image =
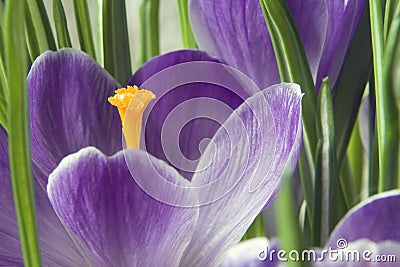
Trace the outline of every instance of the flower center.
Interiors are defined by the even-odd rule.
[[[127,148],[139,148],[140,140],[140,136],[143,113],[145,109],[151,100],[155,98],[155,96],[151,91],[147,90],[139,90],[137,86],[128,86],[125,88],[121,88],[115,91],[115,95],[108,98],[109,103],[118,108],[119,114],[121,118],[122,124],[122,128],[126,143]]]

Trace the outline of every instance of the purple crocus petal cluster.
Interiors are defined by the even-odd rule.
[[[256,216],[274,197],[279,188],[283,172],[295,167],[301,142],[301,93],[298,85],[283,83],[261,91],[246,99],[246,89],[236,93],[225,91],[218,85],[201,82],[175,88],[173,97],[165,96],[161,102],[157,102],[147,114],[145,140],[147,151],[135,149],[122,150],[121,127],[117,111],[105,101],[120,85],[92,59],[82,52],[70,49],[64,49],[58,52],[46,52],[34,63],[28,77],[32,155],[38,224],[43,263],[47,266],[161,266],[201,266],[218,264],[224,252],[239,241]],[[199,138],[213,138],[200,156],[197,170],[187,179],[164,158],[157,145],[150,146],[159,137],[161,122],[173,107],[184,101],[199,96],[217,99],[234,110],[227,115],[222,125],[210,127],[206,122],[194,123],[186,128],[180,144],[189,156],[195,156],[189,148],[197,147]],[[0,127],[0,171],[1,175],[0,248],[0,264],[23,266],[9,173],[6,132]],[[203,52],[186,50],[163,55],[147,63],[133,76],[132,81],[140,85],[160,71],[185,62],[218,62]],[[137,176],[153,187],[154,191],[182,203],[192,203],[191,208],[166,204],[145,192]],[[200,188],[200,191],[192,190],[171,191],[154,180],[158,176],[181,188]],[[223,192],[224,184],[229,187],[227,193],[205,205],[195,205]],[[222,183],[222,186],[201,191],[203,183]]]
[[[198,44],[201,49],[242,71],[254,80],[259,86],[263,88],[279,82],[279,74],[272,44],[260,5],[258,0],[245,0],[241,1],[231,0],[224,1],[220,0],[191,0],[189,4],[189,13],[193,31]],[[366,0],[305,0],[301,1],[295,0],[288,0],[287,3],[293,16],[303,42],[314,79],[318,89],[323,78],[329,76],[331,83],[334,87],[346,54],[349,47]]]
[[[399,259],[400,243],[400,231],[398,227],[400,220],[400,211],[398,207],[400,199],[400,190],[394,190],[378,194],[365,200],[350,210],[333,231],[325,247],[321,249],[315,249],[318,257],[325,260],[316,260],[312,266],[380,266],[376,256],[389,256],[393,255]],[[260,251],[266,251],[270,252],[274,249],[276,254],[279,249],[273,246],[269,246],[260,240],[254,239],[243,244],[241,248],[236,250],[243,255],[234,255],[247,261],[242,261],[242,265],[226,265],[229,266],[269,266],[266,261],[261,261],[259,258]],[[320,253],[325,253],[322,251],[330,249],[334,250],[343,251],[358,251],[360,254],[360,261],[334,260],[338,253],[330,260],[328,253],[322,258]],[[223,262],[230,262],[233,256],[227,253],[224,258]],[[274,261],[279,262],[275,253]],[[365,259],[361,258],[366,250]],[[269,259],[268,255],[265,259]],[[368,262],[369,258],[372,261]]]

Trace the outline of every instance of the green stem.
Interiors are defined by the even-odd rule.
[[[360,192],[363,173],[363,149],[359,129],[359,125],[356,121],[350,140],[347,153],[348,155],[344,160],[344,165],[348,161],[349,168],[348,172],[353,178],[355,188],[356,192]],[[341,171],[344,169],[342,167]]]
[[[293,197],[293,193],[291,188],[291,184],[292,180],[289,180],[284,183],[280,192],[276,200],[276,207],[277,229],[279,238],[279,242],[280,249],[282,249],[289,253],[290,251],[295,250],[301,253],[304,245],[302,241],[300,233],[301,233],[298,222],[298,218],[295,203]],[[305,263],[302,263],[298,261],[289,261],[287,266],[304,266]]]
[[[57,36],[58,46],[60,48],[67,47],[71,47],[71,40],[69,34],[67,22],[63,5],[61,0],[53,0],[53,14],[56,31]]]
[[[30,152],[30,139],[28,117],[28,109],[26,83],[27,64],[24,22],[23,18],[25,14],[25,1],[15,0],[8,0],[6,4],[5,37],[6,65],[8,86],[13,89],[9,91],[9,114],[8,129],[9,156],[15,205],[18,221],[21,244],[25,266],[41,266],[41,260],[36,221],[35,202]]]
[[[399,131],[398,126],[397,109],[394,100],[393,93],[389,85],[389,74],[391,55],[385,52],[383,28],[382,9],[381,4],[379,0],[369,0],[370,7],[371,27],[372,44],[373,50],[374,73],[375,85],[377,122],[379,175],[379,192],[389,190],[396,187],[396,182],[398,159],[398,135]],[[389,32],[388,43],[392,44],[389,42],[390,34]],[[393,42],[397,40],[397,35],[394,39]]]
[[[43,51],[47,50],[47,46],[43,47],[40,40],[38,40],[38,37],[41,37],[36,35],[33,23],[33,21],[32,17],[29,13],[25,12],[27,13],[25,17],[26,21],[25,22],[26,44],[27,44],[28,51],[31,61],[34,61]]]
[[[312,76],[301,39],[291,14],[284,0],[260,0],[261,5],[266,23],[268,27],[274,49],[280,75],[282,81],[294,82],[299,84],[305,94],[302,107],[302,116],[305,135],[304,134],[303,148],[301,152],[299,162],[300,166],[303,189],[305,189],[305,196],[308,210],[307,214],[312,217],[313,198],[312,193],[313,177],[314,163],[316,148],[316,129],[315,125],[316,103],[316,92]]]
[[[344,198],[346,206],[346,210],[347,210],[354,206],[359,200],[358,193],[353,173],[351,169],[349,158],[346,156],[343,161],[342,168],[341,166],[340,173],[340,183]],[[359,154],[354,157],[356,157],[360,159],[362,159],[362,154]],[[361,179],[362,173],[359,173],[360,177],[359,179],[361,183]]]
[[[159,0],[151,0],[150,2],[149,21],[150,19],[149,26],[149,37],[150,57],[152,57],[156,56],[160,54],[159,33]]]
[[[160,50],[159,45],[159,0],[153,0],[151,1],[147,0],[143,0],[140,6],[140,23],[141,43],[139,55],[138,66],[140,66],[153,57],[159,54]]]
[[[390,26],[395,15],[395,11],[397,7],[398,3],[398,1],[388,0],[386,0],[385,8],[384,21],[384,31],[385,41],[388,35]]]
[[[0,27],[0,123],[7,131],[8,129],[7,122],[7,118],[8,106],[7,99],[9,98],[9,94],[7,82],[7,76],[4,64],[4,46],[3,48],[4,43],[3,32],[2,27]]]
[[[242,240],[250,239],[252,238],[261,237],[265,236],[265,233],[263,219],[263,214],[261,213],[256,217],[254,221],[249,228],[246,233]]]
[[[106,70],[122,84],[126,83],[131,76],[131,65],[128,33],[126,11],[125,1],[103,0],[103,32],[104,66]]]
[[[90,19],[87,0],[73,0],[74,6],[75,16],[78,34],[79,40],[80,45],[82,50],[91,56],[96,60],[96,54],[93,40],[92,27]]]
[[[339,219],[338,204],[337,206],[340,189],[335,147],[335,135],[333,113],[333,106],[329,81],[326,77],[322,82],[318,97],[317,130],[318,142],[317,147],[315,169],[314,197],[313,226],[313,245],[320,246],[326,242],[331,231]]]
[[[377,162],[377,157],[378,145],[376,133],[376,127],[375,104],[375,88],[374,84],[375,84],[373,75],[371,75],[369,86],[369,141],[368,170],[368,195],[371,196],[378,192],[378,187],[379,181],[378,177],[379,173],[378,168],[379,170],[379,165]]]
[[[139,9],[140,29],[140,39],[139,56],[137,62],[137,66],[139,67],[143,65],[150,57],[149,52],[147,45],[149,42],[148,40],[149,38],[147,30],[148,28],[147,12],[148,6],[148,2],[147,0],[143,0],[140,5]]]
[[[194,37],[191,27],[189,19],[189,13],[188,15],[189,10],[188,5],[188,0],[177,0],[179,12],[179,14],[181,29],[182,40],[184,48],[197,48],[197,44]]]

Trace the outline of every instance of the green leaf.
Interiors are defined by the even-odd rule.
[[[140,66],[151,58],[159,54],[159,0],[143,0],[140,6],[140,32],[141,36],[140,41],[140,47],[138,63],[138,68]]]
[[[0,1],[0,25],[3,25],[4,23],[4,5],[3,1]]]
[[[28,108],[26,83],[27,63],[24,22],[23,18],[25,14],[25,1],[15,0],[8,0],[6,4],[6,15],[4,37],[5,43],[6,59],[7,79],[9,88],[11,88],[8,101],[9,105],[8,138],[10,165],[14,198],[20,235],[21,244],[25,266],[41,266],[41,261],[36,220],[34,191],[33,188],[33,178],[31,166],[30,147],[30,139],[28,117]]]
[[[350,164],[350,162],[349,157],[346,156],[343,161],[342,166],[340,169],[340,176],[339,176],[343,199],[345,205],[342,206],[346,207],[342,210],[342,216],[349,209],[359,202],[360,198],[358,194],[354,177]],[[361,158],[361,154],[357,154],[356,157]],[[357,179],[361,180],[361,176]]]
[[[104,66],[104,55],[103,28],[103,0],[91,0],[90,5],[91,22],[93,31],[93,38],[97,61],[103,68]]]
[[[197,48],[197,44],[195,40],[194,35],[191,28],[188,12],[189,12],[188,7],[188,0],[177,0],[178,5],[180,22],[181,28],[181,33],[183,45],[184,48]]]
[[[63,5],[61,0],[53,0],[53,12],[54,22],[56,30],[58,46],[59,48],[66,47],[72,47],[69,33],[68,28],[66,17]]]
[[[362,145],[358,122],[356,122],[355,126],[354,126],[352,135],[351,136],[347,152],[350,171],[350,172],[355,180],[354,179],[355,187],[357,192],[360,192],[362,183],[363,171],[363,158],[362,156],[364,152],[363,146]]]
[[[47,13],[44,4],[42,0],[27,0],[28,6],[27,14],[30,18],[32,25],[30,30],[35,31],[29,34],[36,36],[37,43],[38,49],[40,53],[39,54],[47,50],[55,50],[57,49]]]
[[[7,81],[7,78],[4,63],[4,44],[3,31],[1,27],[0,28],[0,124],[7,130],[8,126],[7,125],[7,119],[8,105],[7,100],[9,96]]]
[[[295,202],[293,196],[292,188],[291,188],[293,179],[285,181],[277,198],[275,201],[275,207],[277,222],[277,229],[279,240],[279,248],[288,252],[295,250],[301,253],[302,249],[304,248],[304,244],[301,238],[301,231],[298,223],[298,219]],[[288,261],[286,266],[307,266],[307,262],[292,261]]]
[[[326,242],[331,231],[338,221],[337,202],[338,193],[340,189],[339,184],[338,172],[334,139],[335,133],[333,115],[333,105],[329,81],[326,77],[322,82],[318,97],[317,133],[318,138],[315,167],[314,200],[313,241],[313,245],[320,246]]]
[[[258,215],[249,228],[242,239],[242,241],[258,237],[265,237],[265,233],[263,219],[263,215],[262,213]]]
[[[385,38],[386,40],[389,30],[389,28],[392,22],[395,15],[395,11],[398,5],[398,1],[396,0],[386,0],[385,8],[384,23],[384,32]]]
[[[38,40],[38,36],[36,34],[32,18],[28,13],[25,18],[26,22],[25,25],[26,41],[29,55],[32,62],[43,52],[48,49],[45,49],[45,47],[40,48],[42,41]],[[44,49],[46,50],[42,50],[42,49]]]
[[[305,134],[303,144],[304,151],[301,152],[299,161],[303,186],[308,210],[307,214],[312,217],[313,198],[310,187],[313,183],[313,175],[316,146],[316,130],[315,125],[316,103],[316,91],[306,55],[301,39],[285,0],[260,0],[261,7],[268,27],[275,53],[282,82],[283,81],[298,83],[304,92],[302,115]]]
[[[73,0],[74,7],[76,23],[80,46],[82,50],[91,56],[95,59],[97,59],[93,40],[92,27],[89,14],[87,0]]]
[[[149,50],[147,46],[149,37],[147,32],[148,26],[149,21],[147,19],[147,15],[149,7],[149,4],[147,0],[143,0],[140,5],[139,9],[140,31],[140,43],[138,56],[137,63],[137,67],[139,67],[145,63],[150,57],[149,52]]]
[[[122,84],[126,83],[131,76],[131,66],[129,44],[127,24],[125,1],[103,0],[103,29],[104,63],[105,68]]]
[[[369,92],[369,99],[369,141],[368,139],[369,144],[368,167],[368,195],[370,196],[374,195],[378,193],[379,177],[379,166],[377,158],[378,148],[378,143],[376,131],[376,123],[375,100],[375,95],[374,78],[372,74],[370,80],[368,88]]]
[[[150,57],[153,57],[159,55],[160,51],[159,44],[159,0],[151,0],[150,3],[150,8],[148,16],[149,20],[148,26],[149,25],[148,31],[150,34],[149,33],[148,45],[150,48]]]
[[[386,46],[384,40],[382,12],[381,2],[377,0],[370,0],[371,33],[372,39],[373,55],[376,103],[377,133],[378,137],[379,177],[379,192],[381,192],[395,188],[397,183],[397,178],[399,150],[398,152],[399,130],[398,114],[393,91],[391,84],[391,71],[393,64],[393,56],[395,48],[399,38],[400,18],[400,4],[396,10],[396,13],[388,34]]]

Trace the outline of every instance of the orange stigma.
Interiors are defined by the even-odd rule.
[[[119,114],[122,122],[123,130],[127,148],[139,148],[140,140],[140,135],[143,113],[145,109],[151,100],[155,98],[155,95],[151,91],[147,90],[139,90],[137,86],[128,86],[125,88],[121,88],[115,91],[115,95],[108,98],[108,102],[114,106],[118,107]]]

